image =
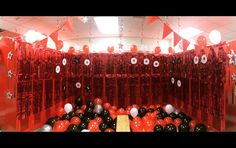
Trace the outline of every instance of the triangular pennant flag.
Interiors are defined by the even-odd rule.
[[[159,19],[159,16],[148,16],[147,20],[147,24],[150,25],[154,22]]]
[[[206,55],[207,56],[208,56],[210,49],[211,48],[205,48],[204,51]]]
[[[196,55],[199,55],[200,53],[200,47],[196,45],[195,44],[195,48],[194,51]]]
[[[64,25],[66,28],[72,32],[73,32],[72,18],[73,17],[68,17]]]
[[[174,47],[177,45],[182,38],[176,33],[174,31]]]
[[[49,35],[54,42],[56,44],[58,41],[58,30],[55,31]]]
[[[40,41],[40,42],[43,47],[47,47],[48,38],[46,38]]]
[[[184,52],[188,50],[187,49],[190,44],[190,42],[188,40],[184,39],[183,40],[183,50]]]
[[[173,30],[165,23],[164,22],[163,33],[162,39],[163,39],[168,36],[172,31],[173,33]]]

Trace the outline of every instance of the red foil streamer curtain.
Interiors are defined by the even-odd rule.
[[[202,55],[195,55],[194,51],[170,55],[157,55],[140,53],[108,54],[103,53],[83,54],[67,54],[44,48],[35,48],[31,45],[20,42],[16,44],[14,53],[15,63],[11,65],[11,61],[5,62],[7,69],[11,68],[15,75],[13,79],[7,77],[7,85],[1,85],[4,90],[12,90],[14,98],[16,113],[11,113],[10,118],[16,118],[16,121],[12,121],[7,125],[15,126],[15,130],[20,131],[31,131],[40,126],[45,122],[47,118],[54,115],[57,108],[67,102],[71,102],[76,97],[81,97],[84,101],[93,99],[99,97],[112,104],[120,107],[124,107],[133,104],[146,104],[171,103],[176,107],[187,112],[201,121],[205,122],[214,127],[221,130],[225,128],[224,122],[225,116],[225,106],[226,61],[227,63],[226,54],[221,46],[215,47],[220,51],[216,54],[212,48],[207,57],[207,61],[204,65],[201,61],[204,50]],[[1,101],[1,111],[8,108],[10,105]],[[2,99],[6,97],[6,93],[3,93]],[[198,59],[198,63],[194,63],[195,59]],[[14,93],[14,83],[16,88]],[[179,87],[178,82],[182,83]],[[5,52],[3,55],[7,57]],[[11,51],[8,48],[7,52]]]

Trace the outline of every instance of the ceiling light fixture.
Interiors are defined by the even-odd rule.
[[[94,17],[95,22],[100,32],[100,33],[105,34],[111,34],[116,35],[114,34],[119,34],[119,30],[118,17]]]

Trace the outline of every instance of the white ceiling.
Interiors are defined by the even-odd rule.
[[[174,31],[178,33],[179,30],[189,27],[194,27],[203,31],[202,35],[208,36],[209,32],[214,29],[216,29],[220,31],[222,35],[222,40],[226,41],[236,39],[236,16],[210,16],[212,17],[204,16],[162,16],[160,17],[165,23],[166,21]],[[57,26],[63,23],[67,18],[66,16],[15,16],[17,17],[9,16],[0,16],[0,28],[10,31],[19,33],[23,34],[29,30],[33,29],[46,35],[48,35],[56,30]],[[163,24],[159,21],[154,22],[152,25],[148,26],[146,23],[146,17],[138,16],[123,16],[118,18],[121,26],[123,21],[123,28],[122,37],[139,37],[157,39],[161,39],[162,33]],[[85,38],[107,37],[107,36],[100,34],[92,18],[94,17],[88,17],[88,22],[86,23],[81,22],[76,16],[73,16],[73,22],[74,34],[64,28],[59,34],[59,38],[65,41],[75,42],[80,39]]]

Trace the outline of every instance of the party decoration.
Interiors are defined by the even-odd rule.
[[[55,45],[58,43],[58,30],[55,31],[48,36],[54,41]]]
[[[100,113],[104,110],[103,109],[102,105],[98,104],[94,106],[96,107],[94,108],[95,112],[95,113],[100,114],[102,114]]]
[[[57,114],[56,112],[57,116],[61,117],[66,113],[63,107],[60,107],[57,112]]]
[[[153,65],[155,68],[159,67],[159,62],[158,61],[154,61],[153,64]]]
[[[105,123],[101,123],[99,126],[99,128],[102,132],[105,131],[106,128],[108,128],[108,125]]]
[[[168,114],[172,113],[174,111],[174,107],[170,104],[168,104],[165,106],[165,110],[167,113]],[[177,83],[178,83],[178,82],[177,81]]]
[[[73,26],[72,24],[73,22],[72,23],[73,19],[72,17],[68,17],[63,26],[64,26],[70,31],[73,33]]]
[[[154,127],[154,132],[163,132],[164,129],[163,129],[162,125],[158,124]]]
[[[229,60],[229,65],[233,64],[236,65],[236,53],[235,55],[234,50],[231,50],[230,54],[228,54]]]
[[[84,61],[84,65],[89,66],[90,64],[90,60],[89,59],[85,59]]]
[[[174,49],[171,47],[169,47],[168,50],[169,53],[172,54],[174,53]]]
[[[102,99],[98,98],[95,98],[97,99],[94,99],[93,103],[96,105],[100,104],[101,106],[103,103]]]
[[[167,132],[177,132],[177,129],[175,125],[171,123],[172,124],[166,124],[165,128],[164,126],[164,131]]]
[[[63,48],[64,44],[62,40],[58,40],[56,43],[56,50],[59,50]]]
[[[207,43],[206,42],[206,37],[204,36],[200,36],[197,38],[197,42],[198,46],[203,47],[205,47]]]
[[[203,54],[201,58],[201,63],[203,64],[207,63],[207,58],[206,54]]]
[[[178,115],[180,111],[178,110],[180,109],[175,109],[174,113],[177,115]]]
[[[89,46],[88,45],[84,45],[83,48],[83,52],[84,54],[88,54],[89,52]]]
[[[139,107],[138,113],[140,117],[141,117],[145,116],[146,112],[146,109],[142,107],[140,109]]]
[[[111,106],[110,103],[107,102],[103,104],[104,109],[108,110]]]
[[[155,21],[159,19],[159,16],[148,16],[147,19],[147,24],[150,25],[155,22]]]
[[[177,118],[177,115],[173,112],[168,115],[173,119],[171,120],[173,120]]]
[[[132,45],[131,47],[131,51],[132,53],[136,53],[138,49],[137,50],[137,45]]]
[[[77,99],[76,97],[74,101],[75,105],[76,105],[81,107],[83,102],[82,103],[82,99],[79,97],[77,97]]]
[[[132,108],[130,111],[130,115],[134,118],[138,115],[138,109],[136,108]]]
[[[134,64],[132,65],[137,64],[137,58],[133,58],[135,57],[131,58],[131,64]]]
[[[66,103],[64,107],[65,112],[67,113],[71,112],[73,108],[71,104],[70,103]]]
[[[174,31],[174,46],[173,44],[174,47],[179,43],[182,38],[176,33]]]
[[[91,108],[94,109],[94,105],[92,101],[88,101],[86,105],[87,105],[87,108]]]
[[[190,128],[190,126],[189,125],[185,123],[181,123],[178,127],[178,131],[181,132],[189,132]]]
[[[70,120],[71,118],[69,114],[67,114],[69,113],[65,114],[60,118],[63,120]]]
[[[114,46],[108,46],[108,49],[107,50],[109,53],[113,53],[114,51]]]
[[[183,50],[184,52],[188,50],[187,49],[190,44],[191,43],[187,40],[183,39],[183,43],[182,41],[183,45]]]
[[[174,123],[176,127],[180,127],[179,126],[182,122],[183,121],[179,118],[175,118],[177,119],[174,119]]]
[[[57,121],[61,118],[57,116],[56,117],[52,117],[47,120],[45,124],[48,125],[52,126],[53,127],[56,121]]]
[[[70,48],[69,46],[68,53],[69,54],[73,54],[75,52],[75,48],[71,46]]]
[[[207,132],[207,128],[204,124],[200,123],[196,125],[194,131],[195,132]]]
[[[105,132],[115,132],[115,130],[111,128],[107,128],[106,130],[105,128]]]
[[[209,37],[210,41],[214,44],[219,44],[221,41],[221,33],[217,30],[213,30],[209,33]]]
[[[174,31],[165,23],[164,22],[163,30],[163,34],[162,39],[164,39],[172,32]]]
[[[83,130],[80,131],[82,132],[89,132],[91,131],[87,129],[83,129]]]
[[[51,132],[52,130],[52,126],[47,124],[44,125],[40,128],[40,132]]]
[[[75,116],[71,118],[70,123],[73,124],[77,125],[77,126],[81,123],[81,119],[79,117]]]
[[[146,57],[143,61],[144,66],[145,65],[148,65],[150,62],[151,61],[147,58]]]
[[[68,132],[78,132],[79,130],[77,125],[73,124],[72,124],[68,126],[67,131]]]
[[[160,54],[161,50],[161,49],[158,45],[155,49],[155,54]]]

